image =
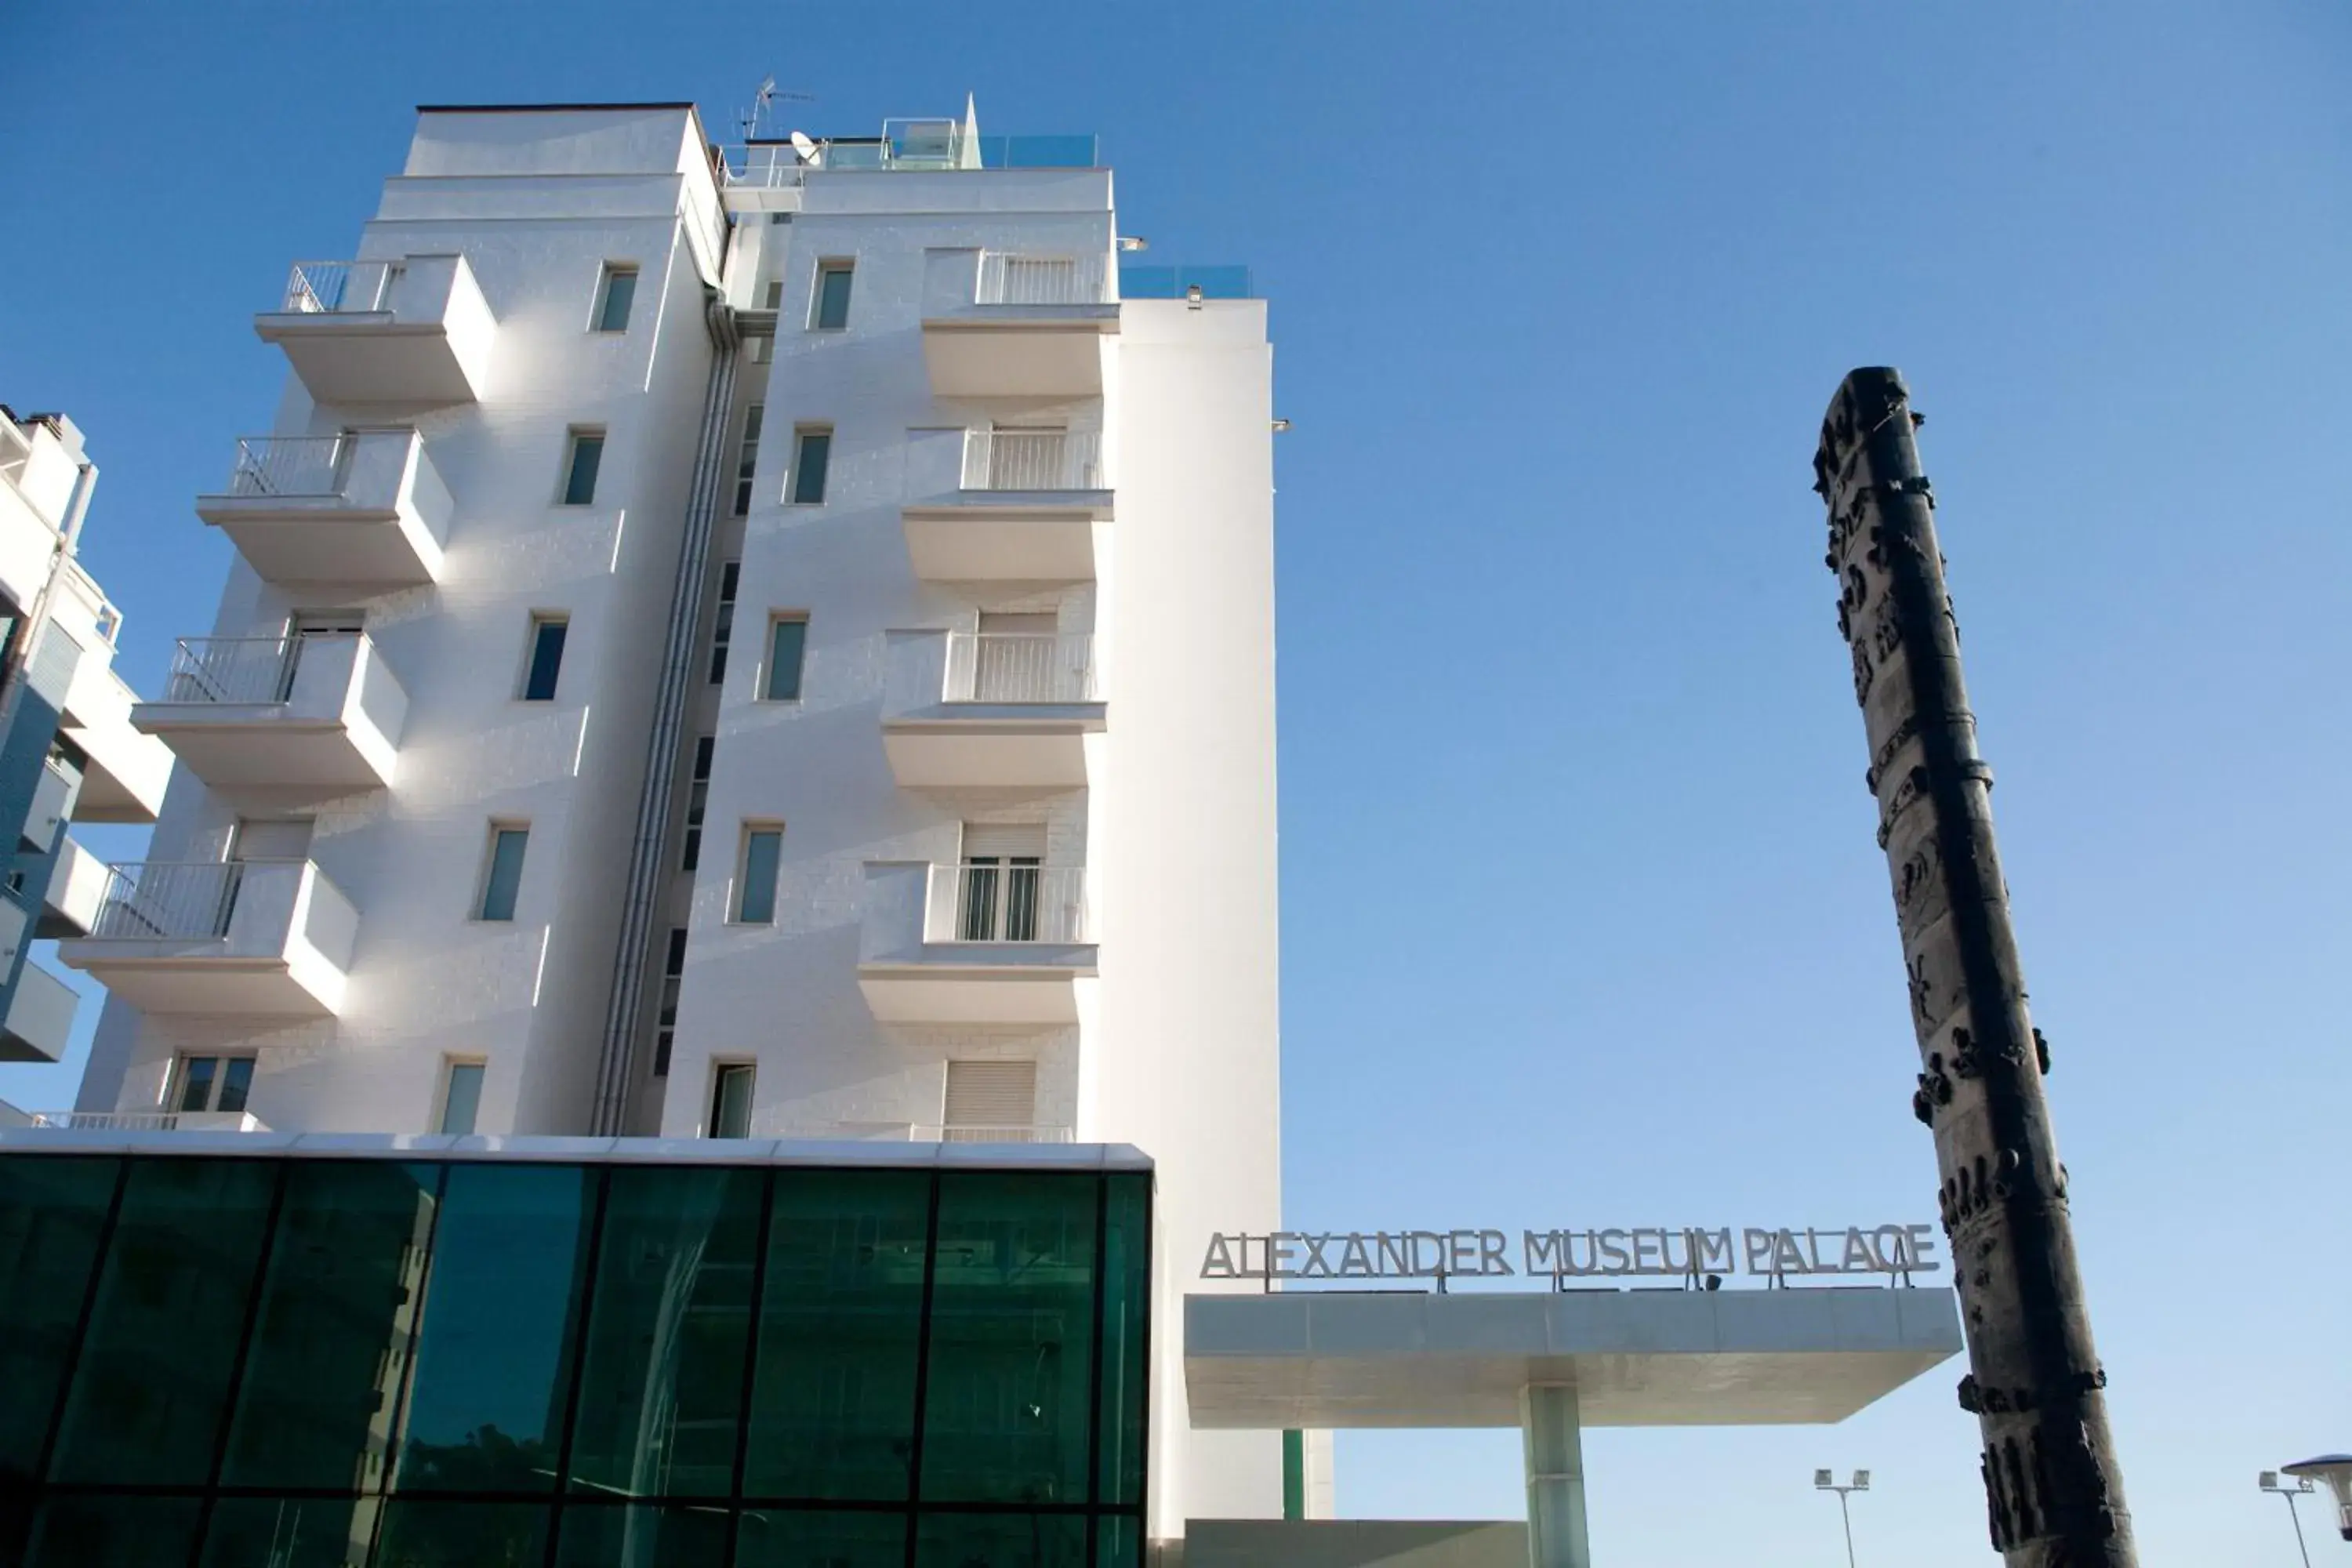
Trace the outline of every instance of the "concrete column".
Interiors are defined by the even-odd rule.
[[[1578,1395],[1572,1384],[1538,1384],[1524,1387],[1520,1399],[1527,1483],[1528,1541],[1531,1568],[1591,1568],[1588,1535]]]

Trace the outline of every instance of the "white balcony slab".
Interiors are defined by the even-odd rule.
[[[118,867],[91,936],[59,942],[59,961],[91,975],[141,1011],[152,1015],[328,1017],[341,1011],[359,919],[348,898],[310,862],[288,860],[187,865],[149,864]]]
[[[437,579],[453,501],[419,435],[412,428],[360,431],[341,436],[248,438],[239,443],[239,458],[226,492],[198,497],[196,511],[205,521],[224,531],[263,580],[280,584],[343,583],[374,589],[421,585]]]
[[[1098,572],[1098,535],[1114,516],[1113,491],[1016,491],[988,489],[959,491],[907,505],[901,511],[909,556],[918,576],[934,582],[1076,582],[1095,580]]]
[[[312,398],[320,404],[438,406],[477,401],[487,386],[497,324],[462,255],[417,255],[405,258],[297,265],[281,308],[256,317],[257,335],[281,347]]]
[[[1017,923],[1024,940],[958,940],[961,932],[980,929],[999,939],[1007,933],[1002,904],[978,927],[967,921],[959,899],[970,887],[958,867],[915,862],[874,862],[867,865],[859,953],[859,984],[876,1018],[884,1022],[919,1024],[998,1024],[1047,1026],[1077,1021],[1077,983],[1097,976],[1098,952],[1085,912],[1083,868],[1043,868],[1023,903],[1031,912]]]
[[[83,751],[86,760],[82,783],[73,808],[74,821],[106,823],[150,823],[157,819],[174,760],[168,745],[134,727],[131,718],[139,698],[104,659],[87,654],[78,663],[68,689],[61,725],[64,734]]]
[[[59,840],[34,934],[38,938],[54,940],[87,934],[95,920],[108,885],[110,868],[68,835]]]
[[[163,700],[141,704],[131,712],[134,726],[164,741],[192,772],[236,805],[292,806],[388,786],[394,782],[408,698],[368,637],[353,635],[315,635],[293,638],[184,640]]]
[[[78,994],[67,984],[37,964],[26,963],[0,1025],[0,1060],[21,1062],[57,1062],[65,1051],[79,1001]]]
[[[926,317],[922,323],[923,348],[933,394],[940,397],[1047,397],[1069,399],[1102,396],[1109,340],[1118,331],[1118,307],[1114,304],[970,306],[950,314]]]

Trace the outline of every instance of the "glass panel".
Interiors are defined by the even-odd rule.
[[[476,1130],[485,1066],[478,1063],[454,1063],[449,1066],[443,1113],[438,1131],[443,1134],[471,1135]]]
[[[746,835],[742,886],[737,919],[741,922],[759,924],[772,923],[774,917],[781,842],[781,831],[758,829]]]
[[[563,504],[585,506],[593,503],[604,441],[604,436],[596,434],[581,434],[573,436],[563,497]]]
[[[513,921],[529,837],[527,829],[499,829],[495,833],[479,918],[485,921]]]
[[[908,1519],[898,1512],[833,1512],[746,1509],[738,1526],[735,1568],[904,1568]]]
[[[378,1505],[372,1500],[299,1498],[226,1498],[217,1501],[206,1530],[200,1568],[341,1568],[365,1561]]]
[[[838,330],[845,328],[854,275],[852,269],[845,266],[828,266],[820,268],[818,276],[818,295],[815,325],[820,330]]]
[[[744,1488],[746,1495],[897,1501],[908,1497],[930,1177],[919,1172],[830,1172],[779,1171],[770,1228]]]
[[[226,1485],[373,1490],[380,1482],[397,1389],[406,1370],[415,1326],[414,1307],[440,1172],[438,1168],[366,1161],[292,1161],[286,1166],[286,1191],[222,1475]]]
[[[555,696],[562,655],[568,632],[568,622],[561,620],[541,620],[534,624],[531,658],[523,696],[524,700],[542,701],[552,700]]]
[[[37,1519],[24,1568],[184,1568],[194,1542],[200,1503],[196,1499],[98,1496],[58,1499],[46,1505]]]
[[[607,268],[597,329],[608,332],[622,332],[627,326],[638,276],[637,268]]]
[[[1151,1287],[1151,1176],[1138,1172],[1108,1175],[1102,1318],[1099,1499],[1106,1502],[1139,1504],[1145,1500],[1145,1466],[1148,1436],[1145,1426],[1145,1396],[1149,1375],[1149,1312]]]
[[[565,1415],[595,1177],[579,1167],[457,1164],[449,1168],[436,1236],[394,1490],[539,1491],[551,1489]]]
[[[249,1057],[224,1058],[220,1084],[215,1109],[223,1112],[243,1112],[247,1107],[251,1082],[255,1069],[255,1058]]]
[[[133,1160],[51,1466],[53,1479],[121,1484],[202,1485],[209,1479],[221,1415],[241,1340],[277,1175],[276,1167],[257,1162],[163,1157]]]
[[[1082,1503],[1087,1496],[1097,1184],[1094,1179],[1025,1173],[954,1173],[941,1177],[935,1282],[928,1356],[921,1494],[927,1500]]]
[[[74,1331],[80,1322],[120,1167],[115,1160],[21,1155],[0,1159],[0,1493],[31,1479],[37,1468],[68,1362]],[[10,1542],[0,1535],[0,1554]]]
[[[799,700],[807,625],[803,619],[779,619],[772,624],[766,698],[777,700]]]
[[[715,1072],[709,1136],[719,1138],[748,1138],[755,1068],[743,1063],[719,1066]]]
[[[542,1503],[486,1503],[399,1500],[388,1503],[373,1568],[540,1568],[545,1557],[550,1510]]]
[[[1081,1568],[1086,1557],[1086,1519],[1080,1515],[923,1513],[918,1521],[917,1568]]]
[[[633,1167],[612,1172],[572,1443],[571,1487],[628,1496],[725,1497],[730,1494],[744,1388],[751,1279],[757,1258],[764,1173],[752,1170],[703,1170]],[[563,1560],[570,1563],[574,1531],[566,1516]]]
[[[800,504],[818,504],[824,499],[831,435],[829,431],[805,431],[800,435],[793,476],[793,502]]]
[[[1116,1515],[1104,1515],[1099,1518],[1094,1562],[1096,1568],[1142,1568],[1143,1531],[1139,1519]]]
[[[216,1058],[187,1058],[182,1063],[183,1079],[178,1110],[184,1111],[202,1111],[210,1109],[211,1088],[219,1065]]]
[[[725,1562],[731,1517],[725,1504],[698,1506],[583,1506],[576,1501],[567,1506],[562,1516],[556,1562],[557,1568],[715,1568]]]

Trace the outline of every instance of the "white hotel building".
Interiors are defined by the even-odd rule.
[[[1093,159],[983,142],[964,120],[892,123],[881,139],[713,152],[690,104],[427,109],[351,261],[300,265],[256,326],[290,369],[275,416],[223,414],[221,485],[195,508],[238,552],[209,630],[189,627],[165,691],[131,715],[179,759],[145,865],[120,867],[92,931],[60,954],[111,988],[79,1109],[87,1118],[297,1131],[1133,1143],[1157,1160],[1159,1237],[1150,1534],[1284,1510],[1281,1434],[1191,1429],[1179,1342],[1186,1278],[1212,1232],[1280,1226],[1270,353],[1263,302],[1160,279],[1122,299],[1111,174]]]

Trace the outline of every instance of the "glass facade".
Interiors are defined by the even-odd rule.
[[[1152,1178],[1145,1172],[632,1163],[0,1152],[0,1563],[20,1568],[980,1568],[1141,1563]]]

